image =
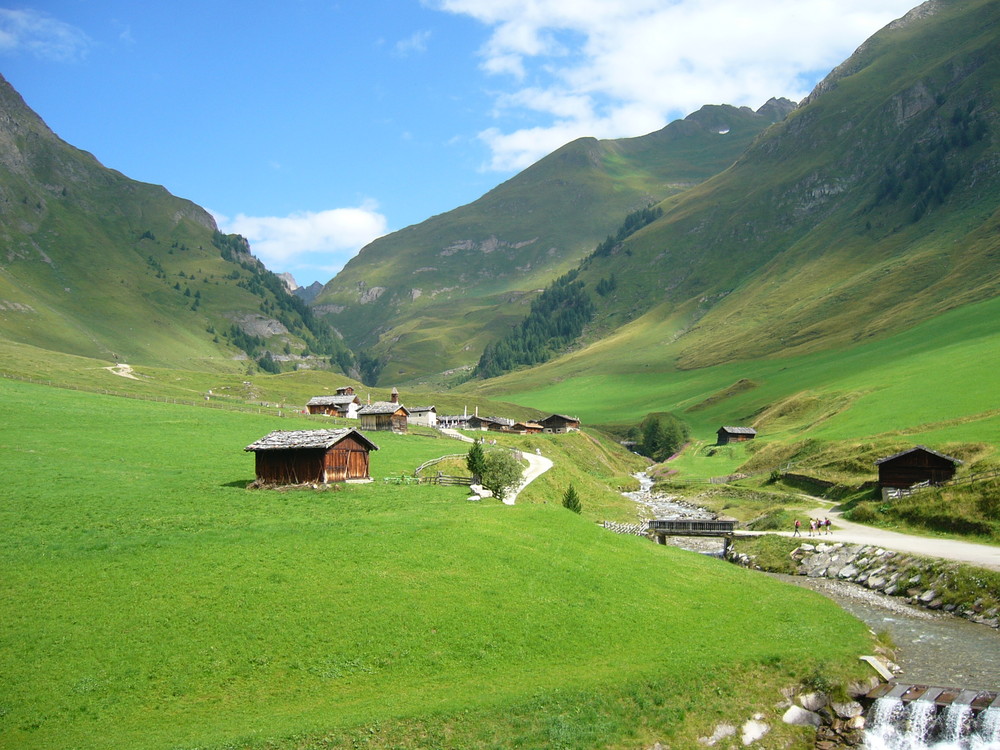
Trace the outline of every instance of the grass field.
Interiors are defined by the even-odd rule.
[[[472,393],[579,416],[587,424],[636,424],[650,411],[672,411],[690,424],[695,446],[714,442],[715,431],[723,424],[752,425],[759,429],[758,443],[784,445],[809,440],[826,443],[876,441],[885,447],[885,455],[919,442],[938,447],[980,443],[991,447],[994,463],[1000,446],[1000,377],[994,364],[1000,341],[994,322],[1000,315],[1000,297],[961,308],[888,338],[810,355],[744,361],[695,370],[676,370],[668,342],[674,321],[647,315],[614,337],[560,359],[515,375],[466,386]],[[671,465],[692,476],[726,475],[740,464],[722,451],[708,461],[702,452],[692,450]],[[594,393],[615,393],[615,398],[593,398]]]
[[[0,746],[41,748],[392,747],[603,747],[661,740],[689,747],[724,717],[738,721],[759,710],[774,719],[778,688],[828,674],[835,679],[858,673],[856,657],[869,647],[865,628],[821,597],[710,559],[611,534],[553,502],[469,503],[462,488],[384,484],[380,477],[408,471],[432,456],[455,451],[445,440],[378,434],[371,467],[377,482],[322,491],[248,491],[254,461],[241,448],[290,420],[115,398],[0,380],[0,469],[2,473],[0,563]],[[806,733],[777,724],[773,738],[804,747]]]

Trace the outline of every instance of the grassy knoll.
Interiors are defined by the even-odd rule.
[[[869,648],[865,628],[820,597],[710,559],[608,533],[554,503],[468,503],[463,489],[371,483],[321,491],[247,491],[253,460],[241,448],[288,419],[121,399],[0,380],[0,470],[5,480],[0,502],[2,589],[0,600],[0,746],[44,748],[314,747],[365,744],[376,747],[607,747],[662,740],[686,748],[723,718],[739,720],[758,710],[774,720],[778,686],[809,680],[819,669],[837,678],[859,670],[855,656]],[[400,473],[443,451],[440,440],[379,434],[371,465],[376,478]],[[805,734],[776,723],[772,739],[806,745]]]
[[[553,467],[527,487],[518,497],[517,503],[536,503],[560,505],[566,489],[572,482],[581,496],[584,517],[595,521],[612,520],[631,523],[636,520],[636,505],[625,497],[620,492],[638,488],[638,482],[629,475],[648,468],[648,460],[630,453],[600,434],[584,431],[560,435],[542,434],[523,436],[486,433],[490,440],[496,439],[498,444],[530,453],[537,451],[554,462]],[[485,434],[468,432],[470,436],[481,436]]]

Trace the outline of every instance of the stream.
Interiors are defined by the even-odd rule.
[[[888,631],[897,647],[897,662],[903,671],[897,678],[902,682],[946,687],[951,686],[982,690],[1000,690],[1000,631],[947,614],[933,612],[907,604],[898,597],[890,597],[852,583],[821,578],[768,574],[787,583],[810,588],[826,596],[877,632]],[[713,513],[672,497],[652,492],[653,480],[639,473],[640,491],[623,494],[648,510],[647,514],[655,518],[715,518]],[[718,554],[719,541],[678,537],[673,541],[678,546],[708,554]]]

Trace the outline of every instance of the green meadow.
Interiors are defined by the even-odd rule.
[[[716,429],[723,424],[754,424],[760,433],[755,449],[769,444],[790,445],[808,440],[832,443],[877,442],[889,452],[921,442],[947,450],[960,444],[984,444],[995,462],[1000,440],[1000,376],[995,365],[1000,339],[995,323],[1000,317],[1000,297],[958,309],[887,338],[796,357],[771,357],[691,370],[677,369],[669,342],[676,320],[647,315],[606,340],[531,370],[466,387],[474,393],[581,416],[585,423],[611,426],[637,424],[648,412],[672,411],[690,424],[694,441],[713,443]],[[708,462],[691,451],[673,464],[695,476],[729,473],[742,463],[743,454],[722,454]]]
[[[317,491],[249,491],[254,459],[241,449],[273,428],[299,428],[302,420],[118,398],[0,380],[0,471],[5,480],[0,499],[0,569],[0,747],[74,748],[539,747],[617,747],[658,740],[688,747],[720,722],[762,712],[775,721],[779,687],[860,675],[857,657],[871,648],[865,627],[819,596],[701,556],[607,532],[542,495],[512,507],[489,501],[469,503],[462,488],[390,484],[381,480],[456,449],[452,441],[378,433],[371,466],[376,482]],[[772,737],[805,748],[808,733],[776,724]],[[594,482],[615,483],[609,457]]]

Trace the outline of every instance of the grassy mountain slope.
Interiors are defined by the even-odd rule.
[[[1000,237],[1000,138],[996,104],[1000,85],[999,2],[969,1],[928,3],[876,35],[822,84],[808,102],[761,137],[729,170],[661,204],[664,216],[627,239],[608,256],[585,261],[579,277],[591,289],[614,272],[618,283],[613,294],[593,297],[599,308],[585,347],[540,367],[465,386],[474,391],[573,413],[598,424],[634,423],[651,411],[674,410],[690,422],[700,440],[710,440],[719,424],[753,424],[770,439],[792,445],[807,439],[841,441],[877,439],[881,449],[924,441],[944,446],[962,442],[1000,446],[996,394],[1000,389],[996,368]]]
[[[630,238],[608,257],[594,258],[580,276],[592,284],[615,273],[619,290],[604,300],[596,330],[612,328],[661,304],[678,326],[672,346],[678,367],[688,369],[771,353],[786,356],[883,336],[954,308],[995,295],[1000,284],[1000,130],[996,107],[1000,81],[1000,51],[995,43],[1000,3],[979,1],[929,3],[874,37],[803,105],[754,144],[730,170],[680,196],[664,201],[664,217]]]
[[[570,143],[472,203],[377,240],[362,250],[325,288],[313,303],[355,347],[370,347],[386,363],[383,380],[395,381],[474,362],[485,344],[525,314],[534,292],[576,263],[619,225],[627,213],[698,183],[726,168],[762,130],[786,114],[792,103],[773,101],[755,113],[747,108],[708,106],[645,137],[610,141],[587,138]]]
[[[0,79],[0,336],[37,347],[86,356],[140,363],[218,369],[236,369],[237,348],[226,344],[225,335],[233,325],[264,340],[275,354],[302,353],[308,344],[331,355],[346,348],[334,341],[328,328],[303,319],[302,311],[250,253],[243,238],[219,236],[213,217],[193,203],[173,196],[162,187],[139,183],[101,165],[93,156],[70,146],[53,134],[5,80]]]

